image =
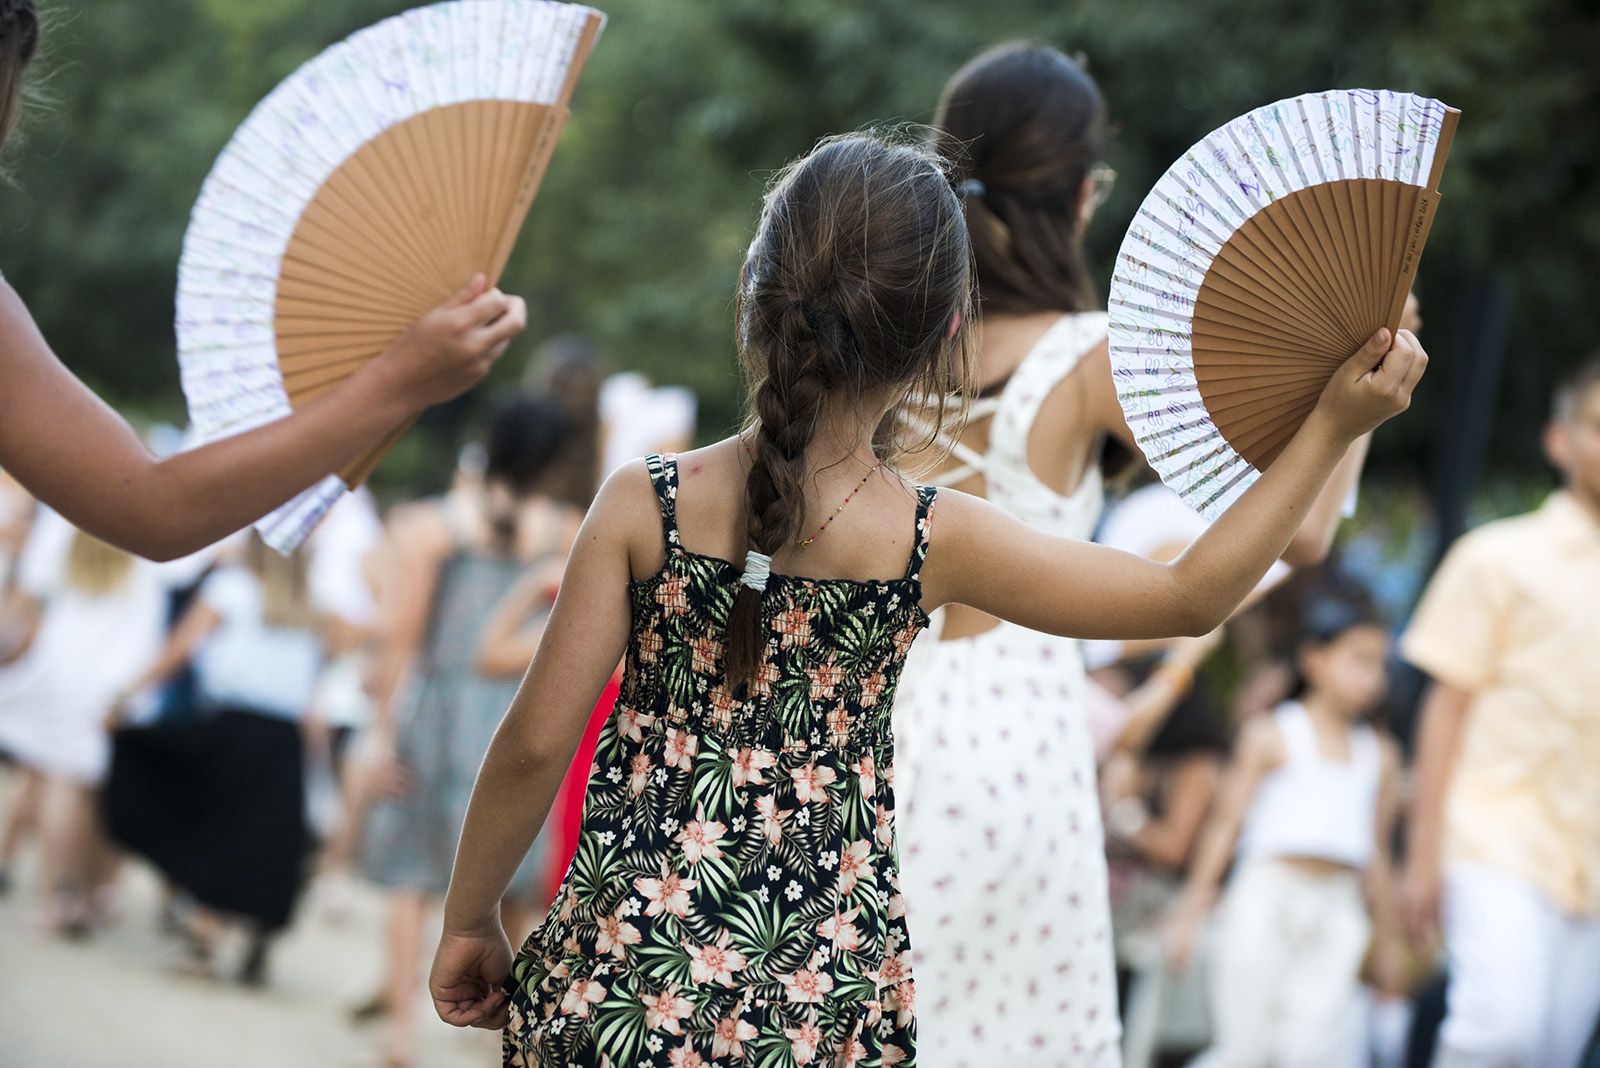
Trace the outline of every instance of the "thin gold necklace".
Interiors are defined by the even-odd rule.
[[[825,531],[856,495],[864,488],[867,483],[882,467],[882,460],[873,465],[855,488],[809,538],[795,542],[796,547],[803,549],[813,544]],[[754,462],[755,457],[748,443],[741,436],[740,441],[747,455]]]

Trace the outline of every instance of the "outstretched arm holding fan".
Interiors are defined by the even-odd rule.
[[[423,317],[342,388],[280,421],[162,462],[152,457],[131,427],[66,369],[54,355],[16,291],[0,281],[0,464],[34,494],[77,525],[120,546],[153,558],[168,558],[194,551],[248,524],[366,452],[425,407],[453,397],[475,384],[526,322],[523,302],[491,290],[481,278]],[[23,74],[38,48],[39,27],[33,0],[5,0],[0,5],[0,148],[16,125]]]
[[[166,558],[194,550],[256,520],[265,540],[284,552],[297,545],[344,490],[362,481],[423,408],[457,395],[479,380],[525,324],[526,306],[495,289],[566,118],[568,99],[604,19],[591,9],[545,0],[454,0],[415,9],[370,27],[316,56],[260,103],[229,142],[202,188],[180,259],[176,326],[183,385],[201,448],[158,464],[124,423],[57,362],[16,293],[0,285],[0,464],[80,526],[143,554]],[[0,142],[14,123],[21,77],[38,44],[33,0],[0,0]]]
[[[478,382],[526,322],[523,301],[486,289],[481,278],[414,325],[383,354],[335,390],[278,421],[158,462],[133,429],[64,367],[50,349],[16,292],[0,282],[0,464],[40,499],[89,532],[145,556],[163,560],[197,550],[245,526],[363,454],[426,407],[454,397]]]
[[[1413,334],[1398,327],[1439,200],[1440,182],[1459,114],[1439,101],[1410,94],[1356,89],[1309,94],[1258,108],[1208,135],[1176,161],[1145,199],[1120,250],[1109,301],[1109,370],[1128,430],[1165,483],[1216,524],[1172,565],[1161,565],[1101,549],[1081,551],[955,496],[941,509],[945,560],[982,561],[982,567],[941,565],[935,552],[924,571],[927,600],[963,603],[1033,629],[1084,637],[1142,638],[1206,632],[1226,618],[1313,511],[1340,500],[1358,462],[1370,431],[1405,405],[1427,361]]]
[[[1379,330],[1332,375],[1311,412],[1271,464],[1218,515],[1212,525],[1176,561],[1160,563],[1104,546],[1046,535],[979,499],[958,493],[942,494],[936,520],[940,535],[923,571],[924,603],[930,606],[953,602],[969,605],[1031,629],[1084,638],[1134,639],[1204,634],[1223,623],[1282,553],[1352,443],[1406,408],[1429,360],[1412,334]]]
[[[1370,445],[1370,436],[1354,442],[1283,553],[1283,562],[1292,567],[1316,567],[1326,561],[1346,509],[1360,481]],[[1086,407],[1095,427],[1133,452],[1140,447],[1120,405],[1111,365],[1108,343],[1103,343],[1084,359],[1084,378],[1088,397]]]

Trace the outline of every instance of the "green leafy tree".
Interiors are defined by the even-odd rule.
[[[1578,0],[1361,0],[1331,5],[1292,0],[1093,0],[1073,5],[1031,0],[979,5],[965,0],[616,0],[601,3],[611,20],[578,90],[574,115],[504,282],[533,301],[531,340],[573,329],[596,339],[614,364],[692,386],[703,399],[703,433],[718,434],[738,420],[741,391],[733,359],[732,293],[767,179],[821,136],[874,123],[929,123],[944,79],[985,45],[1023,35],[1084,54],[1104,89],[1116,124],[1110,158],[1121,178],[1088,238],[1102,280],[1140,197],[1182,149],[1230,117],[1285,95],[1338,86],[1378,86],[1434,94],[1464,111],[1420,285],[1436,369],[1413,416],[1380,436],[1378,464],[1413,466],[1449,428],[1452,381],[1472,372],[1474,318],[1485,289],[1506,293],[1512,314],[1493,456],[1511,471],[1537,471],[1534,433],[1555,375],[1596,345],[1592,272],[1600,256],[1600,14]],[[0,195],[3,265],[68,363],[120,404],[179,419],[171,320],[176,263],[189,210],[213,159],[248,109],[298,64],[352,30],[410,6],[390,0],[83,0],[58,6],[48,34],[54,108],[33,117],[31,142],[16,160],[17,187]],[[438,482],[481,395],[428,420],[383,471],[397,487]],[[515,357],[499,375],[516,379]]]

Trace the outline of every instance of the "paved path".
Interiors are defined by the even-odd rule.
[[[0,898],[0,1068],[351,1068],[376,1064],[377,1030],[347,1024],[345,1012],[374,989],[381,962],[382,907],[375,893],[357,890],[348,918],[336,926],[306,907],[274,953],[270,986],[253,992],[228,983],[174,977],[169,969],[175,958],[172,943],[156,932],[158,884],[150,870],[130,865],[123,875],[123,919],[85,944],[71,944],[37,934],[32,922],[37,902],[20,871],[23,886]],[[499,1065],[497,1034],[453,1030],[436,1019],[430,1006],[418,1009],[422,1026],[417,1068],[488,1068]],[[9,800],[12,782],[0,769],[0,805]]]

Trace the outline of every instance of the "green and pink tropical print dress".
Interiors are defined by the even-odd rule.
[[[745,700],[726,688],[722,645],[741,570],[732,563],[683,549],[675,520],[676,459],[652,456],[647,463],[661,506],[668,552],[659,573],[631,586],[633,627],[620,699],[598,742],[576,854],[547,921],[524,944],[508,981],[513,1003],[503,1050],[507,1067],[788,1068],[811,1065],[871,1067],[915,1064],[915,999],[894,832],[892,699],[906,651],[928,621],[918,602],[935,490],[919,488],[915,548],[904,578],[879,581],[813,580],[774,574],[761,600],[769,645]]]

